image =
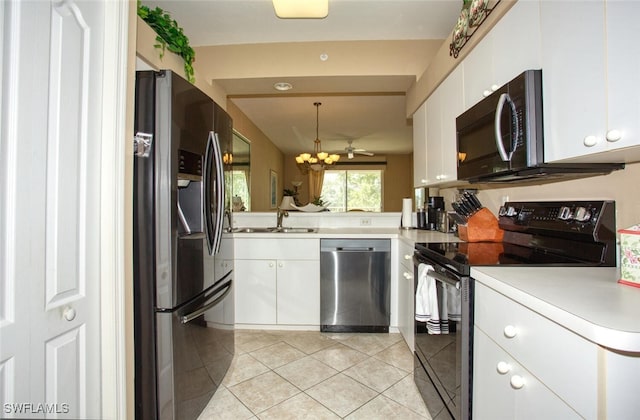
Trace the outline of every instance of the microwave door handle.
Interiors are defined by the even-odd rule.
[[[511,159],[507,154],[502,141],[501,121],[501,117],[503,110],[504,104],[508,98],[508,94],[504,93],[500,95],[496,109],[494,119],[495,141],[500,156],[503,161],[507,162]]]
[[[519,126],[515,104],[507,93],[504,93],[500,95],[496,109],[494,122],[495,140],[497,148],[502,160],[506,162],[510,162],[518,144]],[[512,125],[513,129],[512,134],[512,142],[510,151],[507,155],[502,139],[501,123],[501,117],[505,102],[509,103],[512,119]]]

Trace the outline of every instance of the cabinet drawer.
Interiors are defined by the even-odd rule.
[[[412,260],[414,249],[413,245],[410,245],[400,240],[398,242],[398,251],[400,264],[408,271],[413,272],[413,260]]]
[[[474,374],[473,397],[473,418],[484,419],[561,419],[566,420],[583,418],[572,409],[557,395],[550,390],[530,372],[522,366],[489,338],[480,330],[476,327],[474,337],[475,362],[473,369]]]
[[[572,407],[587,418],[597,418],[597,346],[508,298],[483,285],[476,282],[474,303],[475,307],[475,325],[480,329],[547,386],[559,395]]]
[[[235,240],[235,259],[272,259],[303,260],[319,260],[319,239],[303,239],[287,238],[277,239],[267,238],[263,239],[253,238],[239,238]]]

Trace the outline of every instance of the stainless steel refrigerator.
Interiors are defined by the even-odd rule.
[[[135,402],[137,419],[195,419],[215,392],[233,357],[233,319],[226,318],[225,323],[208,323],[203,315],[224,305],[232,307],[233,274],[231,270],[216,270],[216,259],[223,240],[222,233],[228,221],[230,194],[225,194],[225,169],[222,155],[232,153],[232,122],[228,115],[204,93],[171,71],[143,71],[136,74],[134,186],[134,325],[135,351]]]

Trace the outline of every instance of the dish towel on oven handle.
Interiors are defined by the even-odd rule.
[[[434,268],[427,264],[420,264],[418,267],[418,284],[416,290],[416,307],[415,320],[422,322],[426,322],[427,332],[430,334],[449,334],[447,303],[447,292],[441,295],[443,301],[439,305],[435,279],[427,275],[428,271]]]

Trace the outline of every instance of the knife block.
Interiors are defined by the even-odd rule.
[[[458,235],[461,240],[468,242],[502,242],[504,233],[502,229],[499,228],[497,218],[486,208],[482,208],[477,212],[468,218],[466,225],[458,225]]]

